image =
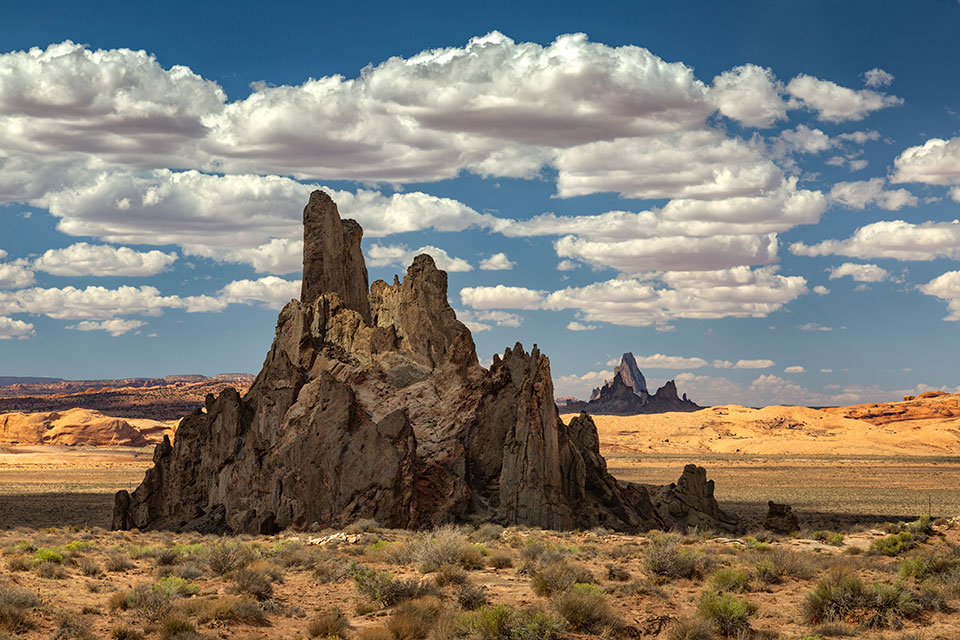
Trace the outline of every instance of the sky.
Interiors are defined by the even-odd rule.
[[[415,254],[429,252],[448,273],[450,304],[473,331],[482,363],[519,341],[550,356],[557,396],[585,396],[608,377],[623,351],[632,351],[652,387],[671,379],[698,404],[844,404],[879,401],[932,389],[960,392],[960,86],[959,3],[952,0],[680,2],[295,3],[206,3],[56,2],[6,7],[0,26],[0,375],[96,378],[258,371],[272,338],[278,309],[299,293],[302,209],[312,189],[323,188],[365,229],[363,245],[371,280],[402,275]]]

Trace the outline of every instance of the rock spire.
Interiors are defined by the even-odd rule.
[[[607,471],[593,421],[585,413],[563,424],[554,401],[549,359],[534,346],[528,353],[520,343],[496,356],[488,371],[479,365],[472,337],[447,303],[447,277],[428,255],[417,255],[402,281],[375,281],[368,291],[358,223],[340,219],[336,205],[326,194],[316,191],[304,211],[304,274],[301,300],[289,302],[279,314],[276,335],[258,377],[244,398],[229,388],[184,419],[172,444],[167,439],[154,450],[154,465],[135,492],[117,492],[113,527],[228,532],[270,533],[287,527],[342,526],[359,518],[373,518],[386,527],[429,527],[450,522],[492,522],[560,529],[602,527],[626,531],[670,527],[644,486],[616,481]],[[696,513],[714,513],[718,508],[698,475],[685,482],[683,496],[703,496],[706,502],[689,507]]]

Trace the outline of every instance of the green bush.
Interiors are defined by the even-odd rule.
[[[767,584],[774,584],[780,582],[782,575],[782,570],[780,566],[770,558],[764,558],[755,563],[755,572],[758,580]]]
[[[590,584],[576,584],[572,589],[561,594],[554,600],[553,605],[557,612],[573,630],[582,633],[598,634],[616,629],[622,625],[610,605],[605,594],[597,586]]]
[[[844,537],[842,534],[823,530],[812,532],[811,537],[815,540],[817,540],[833,546],[843,546],[844,542]]]
[[[433,595],[435,590],[426,583],[412,580],[397,579],[388,573],[379,571],[352,562],[349,575],[353,578],[356,590],[373,602],[385,607],[393,606],[402,602],[427,595]]]
[[[458,635],[467,635],[478,640],[551,640],[557,636],[562,628],[562,622],[554,617],[539,611],[517,611],[506,605],[485,606],[478,610],[463,616],[458,620]]]
[[[709,583],[712,588],[718,591],[742,593],[749,590],[748,585],[749,579],[746,573],[740,570],[732,568],[723,568],[715,572],[709,579]]]
[[[480,608],[488,604],[488,598],[486,588],[468,582],[461,585],[457,593],[457,603],[465,610],[472,611]]]
[[[916,543],[913,534],[908,531],[903,531],[875,540],[871,543],[870,550],[877,553],[889,556],[896,556],[913,548]]]
[[[934,576],[938,576],[947,573],[960,567],[960,559],[926,552],[921,552],[901,561],[898,570],[899,576],[904,579],[913,578],[920,582]]]
[[[698,602],[697,611],[718,632],[724,635],[733,635],[743,633],[749,628],[750,618],[757,610],[757,606],[728,593],[719,594],[707,591],[703,594]]]
[[[866,627],[884,628],[899,627],[902,619],[915,619],[926,610],[933,610],[946,605],[940,593],[928,592],[922,598],[900,582],[891,585],[882,583],[866,586],[857,576],[847,573],[830,576],[819,581],[814,590],[805,598],[804,611],[809,621],[814,624],[829,622],[854,622]]]
[[[35,551],[32,559],[34,564],[38,565],[42,563],[47,562],[59,564],[63,562],[63,557],[61,553],[54,549],[48,548],[40,548]]]

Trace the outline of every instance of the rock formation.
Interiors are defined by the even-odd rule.
[[[721,510],[714,497],[714,482],[706,480],[706,469],[687,463],[678,482],[654,490],[652,498],[660,513],[674,525],[696,527],[704,529],[718,529],[733,532],[740,528],[740,521],[738,517]]]
[[[792,511],[792,507],[787,504],[780,504],[772,501],[768,501],[768,512],[763,524],[766,529],[778,533],[789,534],[800,530],[798,517]]]
[[[620,364],[616,367],[612,381],[605,381],[604,385],[593,390],[589,401],[585,402],[579,401],[565,402],[562,408],[564,413],[583,412],[601,415],[631,415],[680,411],[696,411],[702,408],[686,398],[685,394],[680,399],[674,381],[668,381],[652,395],[647,391],[645,378],[639,369],[632,353],[628,352],[623,354]]]
[[[304,274],[301,300],[288,303],[279,316],[275,339],[258,377],[244,398],[231,388],[207,399],[205,406],[182,420],[174,445],[166,440],[154,449],[154,466],[134,493],[117,492],[113,524],[115,528],[168,528],[220,532],[271,532],[287,527],[342,526],[357,518],[372,518],[387,527],[428,527],[448,522],[492,522],[560,529],[601,526],[624,531],[669,526],[643,486],[616,481],[607,471],[593,420],[584,413],[564,426],[555,407],[549,360],[535,346],[529,353],[519,344],[496,357],[488,371],[479,365],[470,331],[458,321],[447,300],[447,277],[428,255],[417,255],[402,281],[376,281],[369,289],[360,243],[362,231],[356,221],[340,220],[336,205],[326,194],[314,191],[304,212]],[[683,500],[701,500],[691,507],[701,514],[718,510],[705,475],[681,479]]]
[[[159,442],[164,432],[172,432],[172,424],[149,420],[123,419],[84,409],[74,408],[65,411],[30,413],[15,412],[0,414],[0,445],[25,446],[41,445],[92,446],[119,446],[140,447]]]

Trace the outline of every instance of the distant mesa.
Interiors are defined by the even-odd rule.
[[[575,399],[557,398],[562,413],[572,413],[583,412],[599,415],[618,415],[622,416],[681,411],[696,411],[702,408],[687,398],[685,393],[679,398],[675,382],[671,379],[651,395],[648,391],[645,378],[639,369],[633,353],[627,352],[622,355],[621,361],[614,371],[614,375],[612,381],[605,381],[603,386],[593,390],[589,401],[584,402]]]
[[[655,488],[619,481],[608,473],[593,419],[584,413],[563,424],[554,401],[549,359],[534,346],[529,352],[519,343],[496,356],[488,370],[480,366],[470,331],[457,318],[447,299],[447,276],[429,255],[416,255],[403,280],[369,282],[360,244],[363,229],[353,220],[341,220],[335,202],[324,192],[314,191],[304,211],[304,273],[301,300],[290,301],[279,314],[276,335],[262,369],[246,396],[231,388],[207,397],[203,407],[182,420],[173,445],[166,439],[154,451],[154,465],[135,492],[117,492],[113,528],[269,533],[287,528],[340,527],[359,518],[371,518],[387,528],[425,528],[452,522],[518,524],[554,529],[604,527],[625,532],[690,524],[732,530],[740,526],[737,518],[720,511],[704,469],[689,465],[676,484]]]
[[[139,378],[84,380],[6,378],[19,381],[0,386],[0,413],[18,412],[29,413],[63,412],[75,408],[81,408],[124,419],[143,418],[161,421],[175,420],[203,404],[207,395],[219,393],[227,388],[236,388],[243,394],[255,380],[252,375],[244,373],[226,373],[209,377],[197,374],[172,375],[160,378]],[[26,382],[26,380],[40,380],[40,382]]]

